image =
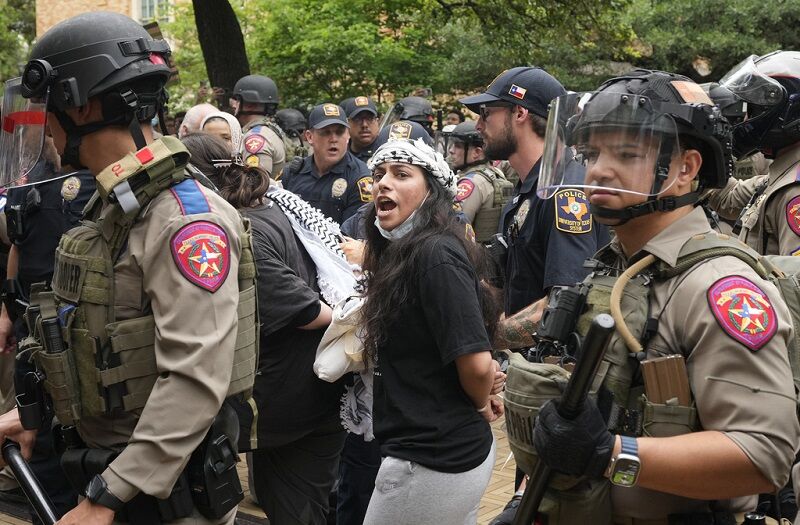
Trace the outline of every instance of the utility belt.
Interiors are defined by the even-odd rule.
[[[28,306],[28,299],[24,292],[20,281],[16,278],[4,280],[2,287],[2,300],[8,312],[10,318],[13,322],[22,317]]]
[[[181,473],[167,498],[160,499],[141,492],[128,502],[115,514],[115,520],[133,525],[157,525],[188,517],[196,510],[210,520],[219,520],[229,513],[244,498],[236,467],[238,456],[236,442],[238,435],[238,420],[232,408],[225,403],[202,442],[192,454],[186,467]],[[78,435],[74,427],[63,427],[60,434],[63,451],[61,455],[61,467],[70,483],[78,493],[84,494],[87,486],[94,476],[102,474],[119,454],[112,450],[87,448]]]

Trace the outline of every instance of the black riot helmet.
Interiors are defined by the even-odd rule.
[[[275,118],[279,126],[287,135],[294,136],[300,136],[307,128],[307,120],[301,111],[293,108],[287,108],[276,111]]]
[[[744,157],[756,151],[761,151],[767,158],[773,158],[785,147],[800,141],[800,52],[792,51],[777,51],[760,57],[752,55],[736,66],[719,81],[720,87],[724,94],[733,95],[745,103],[747,118],[735,125],[733,135],[733,148],[737,157]]]
[[[427,131],[429,135],[433,136],[433,127],[434,115],[432,105],[430,101],[424,98],[416,96],[409,96],[400,100],[387,112],[381,125],[381,128],[385,128],[395,122],[400,121],[410,121],[418,123]]]
[[[684,76],[657,71],[635,70],[625,75],[608,80],[594,92],[566,94],[553,100],[549,114],[541,171],[537,191],[541,198],[551,198],[559,189],[570,187],[601,188],[603,183],[595,180],[590,183],[575,182],[572,160],[587,166],[586,177],[606,166],[609,159],[617,160],[616,169],[633,170],[642,174],[642,178],[629,180],[630,187],[607,187],[609,191],[635,194],[647,198],[643,203],[621,209],[612,209],[591,205],[591,212],[600,217],[620,220],[619,225],[633,218],[659,211],[668,211],[697,202],[703,189],[723,187],[732,173],[731,126],[699,85]],[[669,171],[674,154],[687,149],[699,151],[703,159],[697,177],[697,188],[690,193],[678,196],[665,194],[677,180],[677,176]]]
[[[67,142],[61,162],[77,167],[83,166],[78,157],[78,149],[83,136],[112,125],[127,125],[138,147],[145,147],[145,141],[139,125],[162,113],[167,97],[164,87],[171,73],[167,62],[170,52],[168,44],[162,40],[154,40],[140,24],[125,15],[108,12],[91,12],[75,16],[54,26],[41,37],[33,48],[19,83],[21,96],[32,101],[45,101],[47,110],[55,115],[67,135]],[[77,126],[65,112],[66,109],[84,106],[91,97],[101,97],[103,121]]]
[[[240,102],[262,104],[265,109],[261,112],[248,112],[240,110],[235,114],[240,115],[246,114],[269,115],[274,115],[279,101],[278,90],[274,81],[268,77],[261,75],[248,75],[239,79],[236,83],[232,93],[232,97]]]
[[[444,137],[447,150],[447,159],[451,166],[455,170],[461,170],[471,166],[468,162],[469,147],[483,147],[484,143],[483,137],[477,129],[477,122],[469,120],[458,124],[448,131],[441,131]],[[462,158],[457,158],[451,157],[449,150],[449,146],[454,143],[464,145],[463,154]],[[485,158],[472,163],[473,164],[479,164],[485,162]]]

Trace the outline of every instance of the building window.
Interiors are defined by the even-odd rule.
[[[168,21],[169,13],[169,0],[140,0],[140,21],[149,21],[156,20],[160,22],[164,22]]]

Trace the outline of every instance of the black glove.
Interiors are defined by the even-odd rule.
[[[562,418],[557,411],[559,400],[551,400],[542,407],[535,423],[533,441],[538,456],[545,464],[555,471],[574,476],[585,476],[597,478],[603,475],[610,461],[616,436],[609,432],[601,414],[594,402],[587,399],[574,420]]]

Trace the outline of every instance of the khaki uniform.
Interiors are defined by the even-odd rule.
[[[794,335],[790,313],[776,287],[760,278],[747,264],[731,255],[703,261],[675,277],[653,282],[649,299],[650,315],[658,318],[657,330],[645,347],[648,358],[680,353],[686,360],[690,385],[701,429],[721,431],[736,444],[771,483],[779,487],[786,483],[800,436],[792,376],[786,347]],[[683,498],[638,487],[626,488],[611,486],[615,523],[633,525],[640,519],[663,519],[671,513],[708,512],[712,510],[750,511],[755,508],[756,496],[718,502],[711,508],[712,502]],[[715,290],[734,276],[744,278],[763,292],[771,308],[755,318],[765,326],[761,334],[747,335],[743,316],[729,322],[715,312]],[[672,224],[647,243],[641,250],[655,256],[669,266],[674,268],[680,248],[694,235],[712,233],[702,209],[696,208],[687,216]],[[740,288],[725,287],[732,300],[754,303],[755,295]],[[672,423],[662,426],[657,436],[685,433],[686,429]],[[610,248],[617,254],[615,263],[621,269],[628,265],[617,244],[613,242]]]
[[[244,137],[242,141],[242,158],[247,166],[258,167],[266,171],[271,178],[278,180],[281,176],[287,160],[287,153],[283,137],[275,131],[278,127],[271,119],[265,117],[249,123],[243,129]]]
[[[461,204],[461,209],[467,220],[471,223],[476,234],[476,242],[489,242],[494,234],[498,231],[500,218],[503,206],[510,199],[513,192],[513,185],[507,181],[501,171],[487,163],[470,167],[467,171],[458,174],[458,191],[455,201]],[[494,179],[500,179],[494,183]]]
[[[166,498],[220,409],[231,385],[237,336],[240,293],[237,275],[246,233],[240,215],[225,200],[191,178],[159,193],[140,211],[128,234],[124,249],[113,265],[112,305],[115,323],[152,316],[155,327],[154,354],[157,377],[146,398],[129,402],[142,407],[110,416],[84,413],[74,424],[87,447],[114,450],[120,453],[102,474],[110,492],[123,501],[129,501],[140,492],[160,498]],[[169,154],[161,141],[168,141],[172,152],[183,149],[177,140],[166,137],[110,166],[97,176],[99,188],[104,180],[149,168],[156,169]],[[104,237],[111,235],[121,207],[96,202],[87,206],[88,218],[97,223]],[[57,254],[54,287],[57,299],[69,286],[69,275],[65,276],[62,250],[66,249],[70,232],[63,238]],[[233,523],[235,508],[221,520],[211,521],[200,516],[195,508],[193,516],[177,523]],[[130,393],[150,378],[135,376],[125,382]],[[185,171],[185,161],[176,160],[172,173]],[[78,305],[89,292],[84,286]],[[80,352],[73,339],[74,349],[66,352]],[[154,344],[143,340],[138,345]]]
[[[783,152],[769,167],[769,177],[759,176],[744,180],[731,179],[725,188],[712,194],[708,204],[724,218],[737,219],[740,215],[742,228],[738,238],[760,253],[767,255],[800,255],[800,170],[800,144]],[[767,187],[751,202],[753,195],[757,193],[765,183]]]

